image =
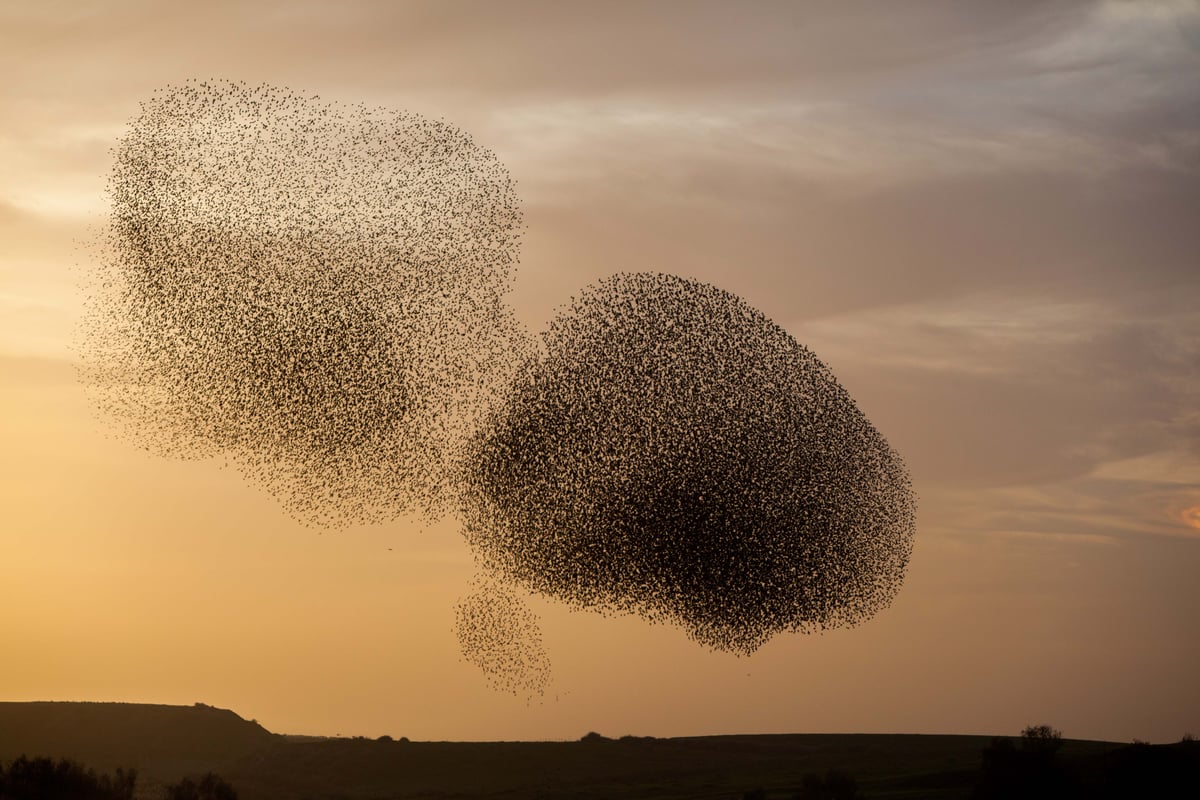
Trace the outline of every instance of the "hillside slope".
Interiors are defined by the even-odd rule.
[[[576,800],[720,798],[734,800],[757,788],[766,800],[790,799],[809,773],[821,775],[832,769],[851,775],[868,798],[947,800],[968,798],[980,779],[981,753],[993,743],[991,737],[849,734],[749,735],[658,739],[647,737],[605,738],[593,733],[576,742],[419,742],[275,735],[232,712],[199,704],[189,707],[153,705],[42,702],[38,703],[0,703],[0,763],[22,755],[64,757],[104,772],[133,767],[139,771],[138,797],[161,798],[163,785],[213,770],[233,783],[242,800],[371,800],[411,798],[572,798]],[[1139,790],[1111,796],[1138,796],[1158,773],[1195,781],[1200,771],[1200,749],[1189,744],[1133,747],[1101,742],[1065,741],[1058,756],[1067,776],[1096,796],[1098,787],[1120,783]]]
[[[278,738],[254,722],[246,721],[232,711],[199,704],[192,706],[177,706],[112,703],[52,702],[0,702],[0,761],[9,761],[21,755],[69,758],[101,771],[111,771],[118,767],[138,769],[141,775],[139,782],[148,786],[211,770],[221,772],[251,754],[269,748]]]

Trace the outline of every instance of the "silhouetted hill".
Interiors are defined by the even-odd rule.
[[[136,767],[141,775],[138,781],[146,787],[176,780],[186,774],[226,770],[245,757],[269,747],[277,738],[255,722],[246,721],[232,711],[199,704],[192,706],[177,706],[112,703],[52,702],[0,702],[0,761],[10,761],[21,755],[68,758],[105,772],[121,767]]]
[[[467,743],[277,736],[229,711],[201,705],[189,707],[85,703],[0,703],[0,763],[24,754],[71,758],[101,771],[130,766],[139,769],[138,796],[160,798],[162,785],[212,770],[231,781],[242,800],[469,798],[719,798],[737,800],[759,788],[765,800],[790,799],[808,774],[834,770],[851,775],[867,798],[969,798],[980,779],[981,754],[994,740],[984,736],[860,735],[821,734],[695,737],[667,739],[628,736],[613,740],[591,733],[581,741]],[[1146,768],[1167,760],[1185,775],[1196,771],[1193,749],[1181,755],[1163,745],[1141,750],[1110,743],[1067,740],[1058,754],[1085,785],[1118,784],[1143,787]]]

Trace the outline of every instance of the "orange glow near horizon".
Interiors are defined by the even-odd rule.
[[[1200,530],[1200,503],[1183,510],[1179,515],[1184,524],[1196,530]]]

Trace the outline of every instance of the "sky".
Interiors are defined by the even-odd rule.
[[[1011,734],[1047,722],[1071,738],[1174,741],[1200,725],[1200,224],[1200,2],[603,2],[5,2],[0,14],[0,319],[0,700],[85,700],[220,705],[278,732],[475,740],[805,732]],[[277,84],[334,101],[394,107],[454,123],[495,154],[516,180],[527,226],[511,302],[535,333],[582,288],[619,271],[662,271],[710,282],[747,300],[818,355],[908,464],[919,500],[915,544],[904,585],[891,606],[852,630],[778,636],[749,658],[709,652],[674,627],[577,611],[534,596],[554,680],[541,700],[498,693],[460,655],[452,624],[476,568],[453,519],[319,531],[296,524],[269,495],[217,461],[167,461],[119,437],[94,413],[74,372],[84,279],[95,269],[87,244],[106,215],[111,149],[154,89],[195,77]]]

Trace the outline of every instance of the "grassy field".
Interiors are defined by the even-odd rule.
[[[981,753],[992,737],[895,735],[835,735],[821,734],[701,737],[663,739],[586,737],[582,741],[466,743],[277,736],[229,711],[203,706],[188,707],[73,703],[0,703],[0,762],[25,754],[68,757],[104,772],[120,766],[139,769],[139,796],[159,798],[164,785],[185,776],[214,770],[236,786],[242,800],[344,798],[348,800],[390,798],[599,798],[738,798],[758,788],[766,798],[791,798],[807,774],[837,770],[850,774],[868,798],[967,798],[978,779]],[[1067,741],[1059,757],[1083,763],[1100,759],[1122,746],[1112,743]]]
[[[741,797],[748,789],[763,788],[769,795],[790,796],[807,772],[823,772],[834,767],[852,773],[871,797],[960,797],[971,788],[983,741],[960,737],[797,735],[537,743],[397,743],[358,741],[332,741],[281,746],[231,771],[231,778],[251,796],[330,797],[351,788],[355,797],[457,797],[692,798]],[[346,786],[346,776],[354,776],[353,787]]]

